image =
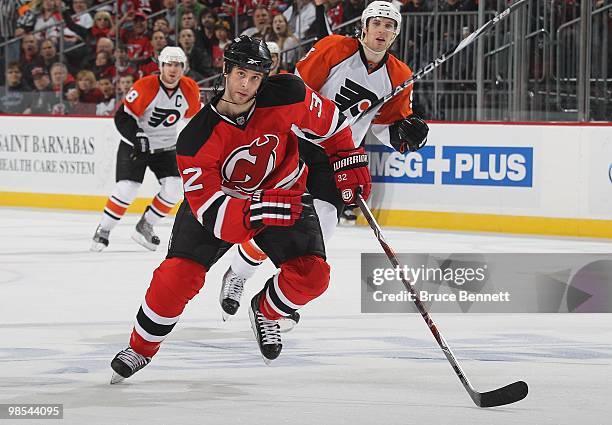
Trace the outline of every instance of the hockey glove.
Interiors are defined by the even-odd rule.
[[[427,137],[429,129],[428,125],[419,117],[413,114],[413,115],[398,121],[391,125],[390,130],[391,145],[400,153],[404,153],[408,150],[412,152],[416,151],[425,145],[427,141]]]
[[[341,194],[343,202],[348,205],[353,205],[357,194],[361,193],[363,198],[367,200],[371,190],[371,178],[368,166],[368,158],[363,147],[345,151],[339,151],[330,157],[330,162],[334,173],[335,183]]]
[[[300,217],[303,209],[302,196],[306,196],[302,191],[282,189],[269,189],[267,190],[259,190],[254,193],[251,198],[250,211],[250,220],[251,228],[258,228],[264,225],[273,226],[292,226]]]
[[[135,136],[133,143],[134,151],[132,157],[134,160],[145,157],[149,154],[150,150],[150,145],[149,140],[146,134],[140,128]]]

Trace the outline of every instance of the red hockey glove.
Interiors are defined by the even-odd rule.
[[[300,217],[303,209],[302,200],[303,192],[297,190],[275,189],[269,189],[267,190],[259,190],[254,193],[251,198],[250,211],[250,223],[252,228],[257,228],[264,225],[275,226],[292,226]]]
[[[352,150],[340,151],[330,156],[330,162],[335,175],[335,183],[341,194],[343,202],[348,205],[355,204],[355,198],[357,193],[361,193],[362,197],[367,200],[371,190],[371,178],[368,166],[368,159],[363,147]]]

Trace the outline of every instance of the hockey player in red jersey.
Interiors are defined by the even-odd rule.
[[[298,154],[298,136],[321,148],[336,171],[337,186],[347,200],[354,199],[359,191],[367,199],[371,183],[364,149],[355,147],[347,119],[332,102],[307,87],[302,80],[290,74],[269,76],[272,59],[265,42],[243,36],[233,41],[224,54],[225,89],[200,111],[180,134],[177,147],[177,159],[186,197],[177,214],[167,257],[155,271],[131,335],[129,347],[117,354],[111,363],[114,374],[111,382],[121,381],[148,364],[178,320],[186,305],[202,288],[208,269],[234,244],[253,239],[279,270],[251,300],[249,312],[252,327],[262,355],[267,364],[279,356],[282,344],[278,322],[323,293],[328,286],[329,272],[320,225],[309,194],[305,190],[308,171]]]
[[[399,33],[401,25],[401,15],[392,4],[384,1],[373,1],[364,11],[361,18],[362,30],[360,39],[338,35],[330,35],[322,38],[296,66],[296,72],[308,86],[335,102],[343,113],[351,120],[377,100],[411,77],[412,73],[409,67],[387,51]],[[359,147],[369,130],[383,143],[402,153],[417,150],[425,144],[428,131],[428,125],[412,111],[412,88],[408,88],[378,109],[371,119],[362,119],[351,125],[354,140]],[[308,142],[301,140],[299,149],[301,156],[310,169],[307,186],[314,199],[314,205],[320,220],[324,239],[328,242],[336,227],[345,203],[333,182],[334,174],[322,150]],[[266,257],[255,241],[249,241],[240,245],[229,269],[224,274],[220,297],[222,313],[224,320],[237,312],[244,284]],[[317,19],[320,27],[325,27],[322,0],[318,0]],[[294,315],[291,319],[298,320],[300,316]]]
[[[183,75],[188,60],[180,47],[166,47],[160,52],[159,59],[160,76],[146,76],[136,82],[125,96],[123,104],[115,113],[115,124],[121,136],[121,140],[117,154],[116,173],[116,185],[105,206],[102,218],[94,234],[91,251],[100,251],[108,246],[110,232],[114,228],[136,196],[137,192],[143,181],[147,166],[153,171],[161,186],[159,193],[155,196],[138,223],[132,237],[138,244],[155,251],[161,240],[155,235],[153,228],[182,199],[182,185],[176,162],[177,123],[182,119],[188,119],[194,116],[201,106],[199,89],[195,81]]]

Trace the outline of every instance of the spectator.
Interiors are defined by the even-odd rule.
[[[74,79],[71,74],[69,74],[68,70],[65,64],[61,63],[56,63],[51,66],[50,73],[52,90],[57,94],[60,92],[65,93],[69,84],[74,83]]]
[[[113,69],[112,56],[106,51],[101,51],[96,54],[95,65],[91,68],[96,78],[101,79],[99,78],[105,77],[112,78]]]
[[[109,70],[109,74],[112,78],[113,83],[116,84],[120,76],[129,74],[136,78],[138,73],[137,68],[129,59],[126,47],[119,43],[115,49],[113,53],[114,58],[114,62]]]
[[[117,85],[116,91],[118,98],[119,96],[119,101],[116,106],[119,107],[122,101],[129,91],[135,80],[134,76],[129,74],[119,76],[119,81]]]
[[[105,37],[114,37],[114,28],[111,16],[107,11],[99,10],[94,16],[94,24],[91,28],[87,28],[74,22],[66,8],[62,15],[65,23],[68,28],[75,33],[92,49],[96,44],[98,39]]]
[[[155,74],[159,72],[159,66],[157,60],[159,54],[163,48],[167,46],[167,39],[164,33],[160,31],[156,31],[151,35],[152,54],[144,62],[139,65],[138,70],[138,74],[141,79],[143,76]]]
[[[84,28],[89,29],[93,27],[94,21],[92,17],[89,13],[83,13],[88,7],[86,0],[73,0],[72,5],[73,10],[76,16],[72,18],[74,22]],[[71,47],[79,42],[79,40],[83,40],[77,34],[68,28],[64,28],[64,44],[65,48]]]
[[[37,63],[37,65],[43,68],[48,74],[52,65],[57,62],[65,62],[65,60],[60,60],[55,44],[51,39],[47,39],[42,42],[40,46],[40,59]]]
[[[271,29],[272,24],[270,14],[266,7],[262,6],[257,6],[253,12],[252,18],[253,22],[253,26],[243,31],[241,35],[247,35],[251,37],[255,37],[259,38],[264,39],[271,35],[272,30]]]
[[[268,37],[268,41],[272,41],[277,44],[281,51],[286,51],[281,54],[281,67],[291,69],[295,64],[298,58],[298,51],[299,41],[293,34],[284,15],[282,14],[278,14],[273,18],[272,25],[272,35]]]
[[[48,72],[43,67],[37,67],[32,70],[32,77],[34,84],[35,91],[32,92],[31,97],[30,106],[24,110],[23,114],[39,114],[44,115],[51,114],[53,107],[56,102],[56,97],[54,94],[52,89]]]
[[[104,96],[100,90],[96,86],[96,79],[94,73],[88,70],[81,70],[76,77],[76,87],[78,94],[78,104],[74,105],[73,113],[80,115],[95,115],[96,108],[96,104],[104,100]],[[74,99],[68,99],[72,101]]]
[[[182,18],[184,14],[188,11],[192,12],[193,14],[194,23],[196,23],[199,19],[200,14],[204,6],[195,0],[181,0],[181,3],[178,8],[178,17],[177,15],[178,22],[183,23],[183,19]],[[178,29],[189,28],[194,29],[197,24],[193,27],[186,27],[182,26]]]
[[[117,10],[119,15],[124,15],[130,11],[135,12],[139,12],[150,13],[151,11],[150,0],[117,0]]]
[[[168,21],[170,29],[170,33],[174,35],[177,22],[176,4],[176,0],[163,0],[163,4],[165,12],[162,16]]]
[[[14,0],[0,0],[0,43],[13,37],[16,27],[18,15],[19,2]]]
[[[195,31],[197,24],[196,18],[194,12],[188,10],[183,13],[181,17],[181,21],[180,30],[185,29],[191,29]]]
[[[361,16],[365,8],[364,1],[360,0],[343,0],[342,6],[343,14],[343,22],[347,22],[352,20]]]
[[[47,39],[52,38],[53,40],[57,40],[59,36],[60,27],[56,25],[62,22],[61,16],[62,0],[42,0],[38,14],[37,14],[34,26],[33,31],[42,31],[37,34],[40,39]]]
[[[25,73],[25,80],[28,85],[31,85],[31,71],[41,60],[39,53],[39,46],[38,41],[33,34],[26,34],[21,41],[21,53],[19,61],[20,65],[20,72]]]
[[[430,5],[427,1],[423,0],[405,0],[405,2],[402,6],[400,10],[401,13],[411,13],[426,12],[431,11]]]
[[[128,55],[131,60],[143,60],[151,53],[151,47],[149,39],[146,33],[147,29],[147,16],[142,12],[136,12],[132,15],[129,14],[122,18],[121,22],[128,21],[133,23],[132,28],[125,28],[121,30],[121,40],[128,50]]]
[[[4,90],[0,91],[0,113],[22,114],[29,104],[28,98],[29,92],[31,89],[24,81],[21,67],[18,62],[11,62],[7,67],[5,76],[6,86]]]
[[[315,35],[316,32],[314,23],[316,16],[316,11],[314,3],[310,0],[294,0],[292,5],[287,8],[283,13],[291,29],[298,39],[302,40]]]
[[[113,115],[116,108],[115,91],[113,84],[110,77],[103,77],[98,80],[97,86],[103,95],[103,100],[96,105],[96,116],[109,116]]]
[[[151,32],[153,33],[157,31],[161,31],[164,35],[167,43],[174,44],[175,38],[171,35],[174,33],[174,29],[170,27],[169,23],[167,19],[163,17],[156,17]]]
[[[195,48],[195,38],[194,31],[190,29],[181,29],[179,36],[179,45],[183,50],[187,56],[189,67],[197,73],[200,74],[199,78],[193,78],[197,81],[202,79],[202,77],[206,77],[215,74],[212,70],[212,64],[211,57],[203,50]]]
[[[79,69],[91,69],[94,67],[97,55],[101,52],[106,52],[112,55],[114,51],[114,43],[110,38],[102,37],[96,41],[95,51],[92,52],[85,56],[81,62]]]
[[[100,6],[96,8],[96,10],[105,11],[111,13],[113,13],[113,9],[114,5],[112,4],[107,4],[109,5]],[[105,3],[109,0],[93,0],[93,2],[92,6],[95,6],[96,4],[100,4]]]
[[[217,20],[217,16],[215,12],[208,8],[204,8],[200,16],[200,27],[196,31],[196,47],[205,50],[212,58],[212,45],[219,43],[215,36],[215,23]]]
[[[212,51],[212,66],[216,72],[221,72],[223,65],[223,56],[225,48],[229,45],[231,41],[229,37],[229,31],[230,27],[228,22],[224,20],[219,20],[215,25],[215,36],[219,42],[213,46]]]

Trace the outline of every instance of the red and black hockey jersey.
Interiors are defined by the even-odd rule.
[[[368,63],[359,40],[341,35],[331,35],[319,40],[303,59],[296,64],[296,75],[300,76],[310,87],[336,102],[342,112],[350,119],[369,107],[373,102],[387,94],[403,82],[412,77],[412,72],[409,67],[388,52],[374,70],[368,70]],[[370,126],[375,136],[384,144],[390,145],[388,129],[389,125],[412,114],[412,87],[409,87],[379,108],[373,120],[363,119],[351,125],[355,142],[359,144],[365,136]]]
[[[348,122],[333,102],[321,96],[306,86],[302,80],[290,74],[284,74],[270,77],[258,94],[253,108],[246,114],[233,119],[219,113],[215,107],[221,96],[217,96],[194,117],[180,134],[177,146],[177,161],[184,184],[185,196],[195,217],[218,238],[229,242],[240,243],[252,238],[255,234],[248,224],[250,197],[257,189],[284,188],[305,189],[307,168],[299,159],[297,135],[320,146],[329,154],[342,150],[352,149],[354,144]]]

